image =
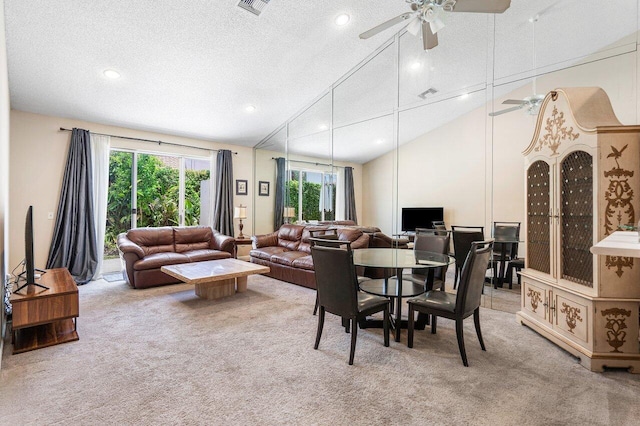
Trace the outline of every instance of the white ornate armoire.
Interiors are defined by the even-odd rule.
[[[640,373],[640,347],[638,339],[640,295],[640,259],[592,255],[589,248],[618,229],[618,225],[636,224],[640,216],[640,126],[624,126],[617,120],[608,97],[602,89],[593,87],[578,88],[559,88],[549,93],[542,102],[533,139],[525,152],[525,178],[526,210],[525,233],[526,253],[525,268],[522,272],[521,309],[516,319],[581,359],[582,365],[594,371],[602,371],[603,367],[629,368],[631,372]]]

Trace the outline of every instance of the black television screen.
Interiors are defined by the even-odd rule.
[[[35,276],[34,253],[33,230],[33,207],[29,206],[26,217],[25,230],[25,262],[26,284],[31,284],[35,283]]]
[[[412,207],[410,208],[402,208],[402,217],[401,228],[403,232],[414,231],[418,228],[433,228],[433,221],[444,221],[443,208],[441,207]]]
[[[24,277],[25,282],[15,290],[16,293],[26,288],[28,292],[35,286],[39,287],[43,289],[48,289],[48,287],[40,283],[35,283],[36,276],[36,272],[34,256],[34,243],[33,220],[33,207],[29,206],[26,216],[25,225],[25,249],[24,270],[20,275],[20,277]],[[43,273],[46,271],[38,270],[39,272]]]

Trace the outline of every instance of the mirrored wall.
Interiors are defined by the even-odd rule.
[[[390,238],[402,235],[402,209],[410,207],[443,207],[446,226],[482,226],[485,237],[491,237],[495,221],[521,222],[520,240],[524,240],[525,206],[524,160],[522,152],[531,142],[537,118],[537,108],[528,106],[492,116],[516,104],[502,104],[506,100],[521,100],[544,94],[557,87],[600,86],[607,92],[621,123],[638,124],[637,0],[620,0],[615,8],[606,8],[594,0],[515,1],[503,15],[461,13],[449,15],[445,27],[439,34],[439,46],[424,52],[420,38],[400,31],[255,147],[255,233],[262,234],[274,231],[274,191],[277,158],[283,158],[286,165],[286,206],[294,209],[287,222],[312,223],[344,219],[344,166],[353,168],[358,225],[377,227]],[[515,273],[511,285],[485,287],[484,306],[516,313],[520,302],[520,288]],[[259,182],[270,182],[271,193],[260,195]],[[447,291],[453,291],[453,266],[447,279]],[[518,257],[525,257],[525,244],[519,244]]]

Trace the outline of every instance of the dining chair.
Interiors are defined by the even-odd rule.
[[[317,244],[322,246],[337,247],[339,248],[342,243],[339,241],[339,237],[336,229],[323,229],[321,230],[311,230],[310,234],[312,238],[310,238],[310,245],[313,246]],[[317,315],[318,305],[318,297],[316,293],[316,299],[314,308],[313,315]]]
[[[342,248],[322,246],[318,244],[313,245],[311,249],[314,265],[319,307],[317,334],[314,349],[318,349],[324,325],[325,311],[351,321],[351,346],[349,360],[349,365],[353,365],[357,337],[358,321],[369,315],[383,311],[383,321],[384,346],[389,347],[389,311],[390,301],[386,298],[365,293],[360,291],[353,261],[353,253],[349,242],[344,242]]]
[[[454,250],[454,255],[456,266],[453,285],[453,289],[456,289],[460,276],[461,270],[471,247],[471,243],[475,241],[484,241],[484,226],[451,226]]]
[[[494,252],[492,258],[491,265],[494,277],[498,277],[501,283],[505,278],[505,271],[507,271],[509,263],[513,260],[517,259],[518,253],[518,242],[510,243],[500,242],[500,240],[517,241],[519,240],[521,222],[493,222]],[[498,280],[494,279],[494,288],[498,288]],[[509,280],[509,288],[512,288],[511,280]],[[499,270],[503,271],[499,277]]]
[[[432,221],[433,226],[436,231],[442,231],[440,232],[436,232],[437,235],[447,235],[448,232],[447,231],[446,226],[444,221]]]
[[[415,324],[414,316],[415,312],[431,315],[431,333],[436,334],[437,316],[455,320],[457,340],[460,353],[464,366],[469,367],[464,344],[463,320],[473,315],[476,332],[482,350],[486,351],[481,332],[479,310],[485,275],[490,259],[494,241],[489,241],[475,241],[471,243],[471,247],[462,269],[458,292],[454,294],[438,291],[430,291],[422,295],[408,300],[409,309],[408,338],[407,344],[409,348],[413,347],[414,330]]]
[[[437,234],[432,228],[427,232],[420,232],[416,234],[414,242],[414,251],[425,251],[444,254],[448,254],[450,239],[446,232],[444,236]],[[411,273],[403,274],[401,279],[409,281],[414,283],[423,285],[426,291],[431,290],[436,287],[443,291],[445,290],[445,279],[448,266],[438,268],[434,269],[433,282],[430,289],[428,286],[427,279],[429,269],[412,269]]]

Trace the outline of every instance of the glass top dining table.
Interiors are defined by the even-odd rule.
[[[413,297],[425,292],[429,286],[433,284],[434,269],[452,264],[455,258],[445,254],[415,250],[391,248],[364,248],[353,251],[354,265],[359,266],[395,269],[396,275],[395,280],[385,280],[383,285],[379,280],[365,281],[361,283],[360,287],[362,291],[377,295],[396,299],[395,317],[392,321],[395,332],[395,340],[400,341],[400,331],[403,325],[402,320],[402,297]],[[402,277],[403,269],[407,268],[414,269],[427,269],[426,286],[417,286],[409,281],[403,285]]]

